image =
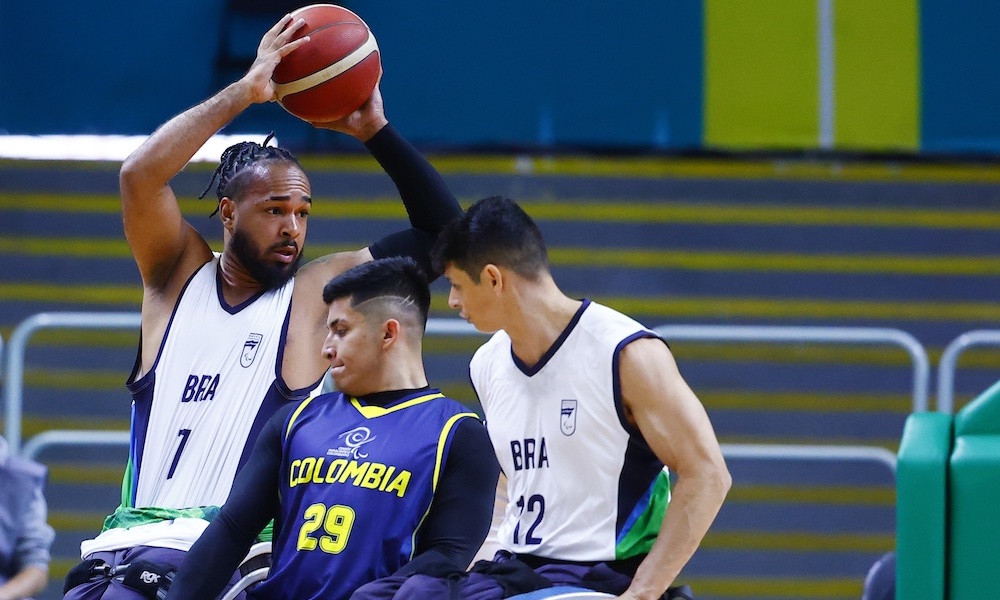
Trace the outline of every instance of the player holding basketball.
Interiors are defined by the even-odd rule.
[[[595,302],[568,298],[553,281],[541,232],[527,214],[511,200],[497,197],[480,200],[442,232],[431,254],[452,285],[448,303],[480,331],[497,333],[475,353],[470,365],[471,380],[485,412],[488,432],[506,478],[507,509],[497,534],[503,549],[493,561],[521,561],[552,584],[582,587],[634,599],[660,599],[693,554],[723,503],[732,482],[704,407],[682,378],[668,348],[654,333],[628,317]],[[466,598],[499,598],[497,586],[483,586],[480,574],[512,570],[478,562],[466,586]],[[664,464],[678,475],[672,494]]]
[[[396,183],[414,229],[387,236],[364,249],[321,257],[299,269],[312,201],[308,178],[295,158],[285,150],[246,142],[226,150],[218,171],[218,209],[223,227],[224,250],[218,255],[182,216],[169,182],[210,137],[253,104],[275,100],[271,74],[281,59],[309,40],[288,41],[304,23],[286,16],[262,37],[254,63],[240,80],[164,124],[123,162],[120,177],[125,233],[143,281],[141,345],[128,386],[133,395],[130,459],[124,478],[121,506],[106,520],[102,534],[81,544],[85,560],[66,577],[67,599],[140,598],[135,588],[155,587],[163,573],[178,566],[187,550],[228,497],[233,480],[249,456],[255,438],[277,408],[308,396],[330,367],[318,351],[326,334],[322,288],[331,278],[374,257],[410,255],[426,263],[429,247],[444,224],[462,211],[439,175],[386,121],[378,89],[361,109],[339,121],[316,125],[349,134],[362,141]]]
[[[488,532],[499,468],[486,431],[476,414],[428,386],[421,358],[421,343],[431,298],[427,283],[410,258],[388,258],[360,265],[330,281],[321,295],[329,305],[329,331],[323,349],[338,391],[280,408],[264,428],[221,513],[191,549],[167,596],[184,600],[215,597],[250,546],[256,534],[272,516],[276,522],[273,561],[268,578],[250,594],[260,600],[346,600],[360,585],[391,575],[403,585],[410,574],[464,570]]]

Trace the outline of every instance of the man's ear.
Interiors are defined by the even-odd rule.
[[[231,232],[233,231],[235,224],[235,216],[236,202],[227,196],[220,200],[219,214],[224,227]]]
[[[401,334],[401,329],[399,321],[395,319],[388,319],[383,325],[381,329],[382,335],[382,343],[383,347],[387,347],[398,341]]]
[[[483,269],[480,278],[480,282],[485,284],[496,294],[500,293],[503,289],[504,285],[504,277],[499,267],[493,264],[487,264]]]

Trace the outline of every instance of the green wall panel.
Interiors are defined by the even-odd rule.
[[[917,150],[920,137],[919,74],[919,9],[917,0],[834,0],[834,48],[835,80],[834,84],[835,146],[839,149],[884,150]]]
[[[733,149],[815,147],[818,137],[818,75],[816,2],[801,0],[705,0],[705,146]]]

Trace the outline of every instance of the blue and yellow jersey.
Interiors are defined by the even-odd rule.
[[[429,511],[437,483],[444,466],[455,426],[462,418],[478,418],[459,403],[443,396],[438,390],[422,390],[384,407],[363,405],[359,400],[334,392],[303,401],[285,423],[280,477],[281,511],[277,523],[272,566],[269,577],[254,593],[255,597],[334,600],[348,597],[358,586],[396,571],[413,557],[420,525]]]

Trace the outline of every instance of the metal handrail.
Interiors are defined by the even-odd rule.
[[[98,445],[121,446],[129,447],[130,441],[130,432],[126,430],[122,431],[88,430],[48,430],[34,436],[24,444],[21,452],[24,457],[37,461],[42,451],[51,446],[67,445],[94,446]]]
[[[653,332],[668,341],[679,340],[789,343],[884,344],[900,346],[909,353],[913,364],[913,412],[922,412],[928,410],[928,395],[930,370],[927,352],[915,337],[903,330],[884,328],[825,327],[790,326],[688,325],[667,325],[654,328]]]
[[[914,363],[914,411],[926,410],[929,370],[926,351],[909,333],[894,329],[758,326],[665,325],[654,329],[657,334],[669,340],[734,341],[856,343],[888,343],[902,346],[910,353]],[[39,313],[25,320],[14,331],[4,359],[6,385],[4,391],[6,414],[6,436],[13,452],[20,452],[23,385],[24,354],[30,337],[39,330],[47,328],[136,329],[140,326],[140,313]],[[759,457],[770,456],[788,458],[790,452],[814,458],[823,453],[831,453],[839,458],[851,458],[859,447],[836,446],[823,450],[816,446],[797,446],[739,445],[730,447],[733,452],[757,452]],[[458,319],[433,318],[428,320],[427,331],[428,335],[453,335],[468,336],[483,335],[470,324]],[[65,432],[53,431],[30,448],[37,453],[40,444],[59,443],[61,439],[67,443],[107,443],[102,434],[112,432]],[[862,455],[870,450],[859,450]]]
[[[29,340],[38,331],[44,329],[138,329],[141,323],[140,312],[122,313],[52,312],[33,315],[18,325],[14,331],[5,357],[4,370],[6,385],[4,389],[5,411],[5,435],[12,453],[18,453],[21,447],[24,358]],[[427,329],[428,334],[449,335],[482,335],[469,323],[456,319],[433,318],[428,320]]]
[[[896,454],[885,448],[874,446],[805,445],[747,444],[721,444],[722,453],[727,458],[772,459],[806,461],[875,461],[883,463],[895,474],[896,470],[897,458]]]
[[[766,459],[808,461],[873,461],[883,463],[895,474],[896,468],[896,455],[885,448],[873,446],[803,445],[751,444],[720,444],[721,451],[727,459]],[[37,461],[43,450],[52,446],[69,445],[108,445],[129,447],[131,434],[127,431],[67,430],[50,430],[32,437],[24,446],[22,454],[26,457]]]
[[[962,334],[948,344],[942,354],[938,367],[937,394],[936,401],[937,411],[947,414],[953,413],[954,391],[954,379],[959,355],[967,349],[974,346],[1000,346],[1000,330],[974,330]]]
[[[104,313],[68,312],[66,313],[38,313],[28,318],[17,326],[11,336],[4,362],[5,437],[13,454],[19,452],[21,445],[21,434],[24,358],[28,342],[33,334],[41,329],[54,328],[99,329],[137,329],[140,325],[140,313]]]

